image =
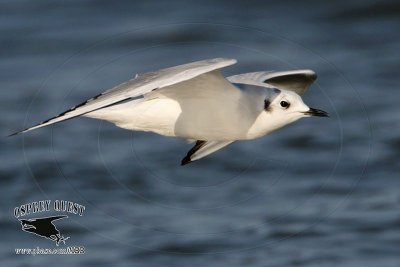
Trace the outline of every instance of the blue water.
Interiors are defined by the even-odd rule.
[[[1,147],[0,175],[1,231],[0,255],[3,266],[57,265],[62,266],[323,266],[400,266],[400,206],[398,100],[400,96],[398,77],[400,37],[400,4],[396,1],[284,1],[114,1],[1,1],[0,6],[0,25],[1,137],[41,121],[140,73],[212,57],[238,58],[238,64],[223,70],[225,75],[261,70],[314,69],[319,77],[304,99],[308,105],[328,111],[332,117],[304,119],[261,139],[236,143],[198,162],[182,167],[178,164],[191,146],[180,140],[124,130],[100,121],[78,118],[20,136],[0,139]],[[53,242],[24,232],[13,214],[14,206],[44,199],[63,199],[77,202],[87,207],[83,217],[72,215],[56,224],[69,237],[66,245],[84,245],[87,253],[79,256],[31,256],[15,255],[14,248],[55,247]]]

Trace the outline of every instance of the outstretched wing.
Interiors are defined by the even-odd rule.
[[[290,71],[270,72],[257,72],[247,73],[231,76],[227,78],[230,82],[234,83],[243,84],[247,84],[266,87],[272,87],[286,90],[293,91],[300,95],[303,95],[314,81],[316,80],[317,76],[312,70],[294,70]]]
[[[119,85],[96,96],[56,116],[24,130],[11,134],[14,135],[32,130],[76,117],[126,100],[141,96],[151,91],[188,80],[205,73],[237,63],[235,59],[216,58],[215,59],[203,60],[156,71],[138,75],[133,79]]]

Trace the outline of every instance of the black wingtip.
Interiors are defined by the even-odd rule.
[[[186,165],[192,162],[190,158],[190,156],[186,156],[182,159],[181,163],[181,167],[182,166]]]
[[[7,137],[11,137],[19,134],[23,132],[24,131],[20,131],[13,133],[6,136]]]
[[[188,164],[192,162],[191,157],[193,154],[205,144],[206,144],[207,141],[201,140],[197,140],[195,145],[188,151],[187,155],[183,158],[181,162],[181,166]]]
[[[5,137],[10,137],[15,136],[19,134],[24,133],[30,130],[32,128],[28,128],[21,130],[8,135]]]

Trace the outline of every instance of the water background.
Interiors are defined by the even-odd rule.
[[[0,2],[0,98],[0,135],[4,136],[50,117],[140,73],[197,60],[216,57],[237,58],[238,64],[223,70],[225,75],[254,71],[310,68],[317,72],[318,79],[303,100],[311,106],[329,111],[331,118],[304,119],[268,136],[254,141],[238,142],[196,163],[183,167],[178,164],[191,146],[180,140],[120,129],[110,124],[85,118],[79,118],[12,138],[1,138],[0,182],[1,228],[0,258],[3,266],[28,266],[56,264],[60,266],[334,266],[400,266],[400,191],[399,168],[400,147],[398,111],[399,91],[400,5],[398,1],[174,1],[4,1]],[[24,232],[13,214],[14,206],[43,199],[75,201],[87,207],[83,217],[73,215],[56,223],[58,228],[70,237],[66,245],[85,245],[87,254],[79,256],[15,256],[14,248],[53,247],[53,242]]]

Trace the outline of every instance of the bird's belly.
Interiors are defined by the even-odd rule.
[[[113,123],[119,127],[130,130],[141,131],[151,131],[163,135],[170,136],[174,136],[174,125],[181,111],[179,104],[171,100],[165,99],[162,101],[133,101],[116,105],[86,114],[85,116],[93,118],[105,120]]]
[[[150,131],[161,135],[178,137],[197,140],[231,140],[246,139],[246,131],[237,125],[236,119],[229,117],[229,114],[220,109],[213,107],[213,102],[206,106],[202,100],[178,101],[168,98],[158,98],[138,102],[134,101],[113,106],[92,112],[84,115],[88,117],[109,121],[122,128],[138,131]],[[215,112],[215,110],[221,110],[220,112]]]

